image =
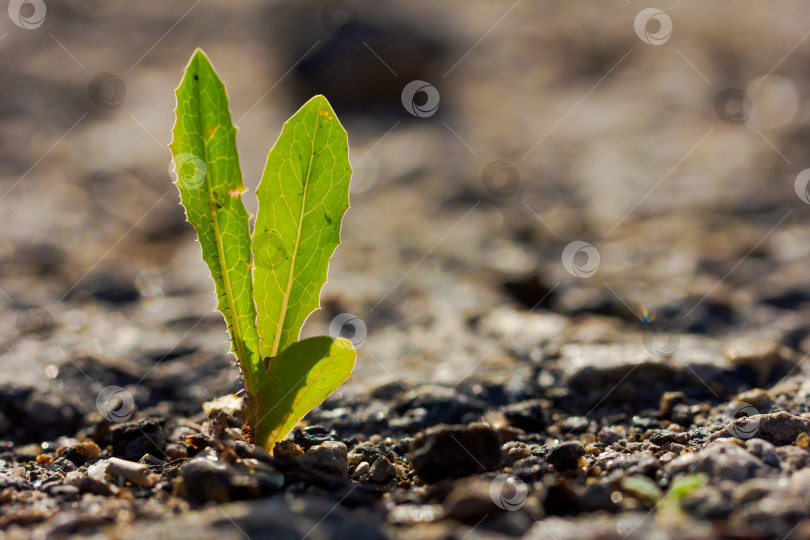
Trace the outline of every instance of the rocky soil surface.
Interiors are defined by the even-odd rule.
[[[634,3],[453,2],[230,2],[124,3],[45,0],[44,20],[33,1],[0,20],[0,536],[15,539],[68,537],[342,539],[671,539],[810,538],[810,226],[809,167],[810,50],[800,2],[766,4],[680,2],[653,13]],[[348,335],[360,351],[355,373],[343,388],[312,412],[272,454],[243,440],[237,378],[209,278],[167,170],[174,95],[184,64],[196,46],[204,47],[228,85],[246,185],[253,190],[282,122],[316,91],[327,95],[348,131],[355,174],[349,209],[318,312],[306,323],[305,334],[325,334],[340,314],[356,315]],[[426,80],[442,98],[430,115],[410,115],[400,93],[410,80]]]

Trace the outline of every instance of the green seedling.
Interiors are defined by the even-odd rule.
[[[682,500],[692,493],[696,491],[706,484],[707,478],[705,474],[697,473],[679,477],[672,482],[666,497],[658,504],[661,511],[676,513],[681,510],[681,504]]]
[[[357,355],[350,340],[321,336],[298,341],[305,320],[319,305],[319,293],[326,280],[329,261],[340,240],[341,220],[348,207],[348,189],[352,172],[348,158],[348,137],[326,99],[319,95],[309,100],[287,121],[270,152],[257,193],[259,205],[252,236],[249,230],[249,215],[240,197],[245,192],[225,87],[205,54],[199,48],[192,56],[176,94],[177,108],[171,148],[177,185],[188,220],[196,230],[203,255],[215,284],[218,310],[223,314],[229,331],[232,348],[241,369],[247,395],[245,407],[246,433],[252,441],[271,451],[275,443],[284,438],[305,415],[338,388],[350,375]]]

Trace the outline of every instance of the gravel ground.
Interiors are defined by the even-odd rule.
[[[492,538],[613,539],[810,538],[810,378],[805,360],[810,351],[810,162],[807,158],[810,46],[801,2],[749,3],[684,1],[656,8],[633,3],[493,2],[238,2],[115,3],[86,0],[14,2],[0,16],[0,398],[0,536],[11,537],[411,539]],[[327,334],[332,319],[350,312],[359,322],[347,329],[360,353],[354,375],[270,454],[242,440],[241,405],[222,318],[213,308],[212,284],[168,173],[174,93],[184,65],[196,46],[204,47],[228,86],[246,186],[253,190],[282,123],[313,93],[325,93],[349,133],[354,175],[349,209],[319,310],[308,320],[304,335]],[[402,94],[414,79],[429,85],[426,93]],[[247,208],[255,214],[255,195],[245,194]]]

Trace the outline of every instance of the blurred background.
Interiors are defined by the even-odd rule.
[[[361,393],[386,381],[462,383],[470,377],[518,377],[529,361],[552,355],[565,343],[640,343],[644,324],[661,324],[679,336],[764,335],[810,352],[808,244],[808,89],[810,85],[810,31],[799,1],[740,5],[732,2],[602,3],[494,1],[442,2],[282,2],[191,0],[173,2],[35,1],[10,3],[8,17],[0,13],[0,323],[3,383],[92,400],[102,386],[120,383],[144,405],[173,400],[181,410],[197,411],[201,401],[234,388],[223,317],[213,311],[212,283],[170,177],[170,131],[174,122],[174,90],[195,47],[205,49],[228,88],[250,213],[267,153],[286,119],[316,92],[327,96],[349,134],[353,169],[350,207],[322,296],[323,309],[309,318],[305,335],[340,331],[360,348],[357,369],[343,391]]]

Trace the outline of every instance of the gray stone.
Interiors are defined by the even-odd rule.
[[[702,473],[715,480],[727,480],[739,483],[755,477],[774,477],[779,470],[767,465],[744,448],[731,442],[718,442],[708,446],[699,452],[680,456],[664,466],[664,470],[669,479],[681,476]]]
[[[333,441],[326,441],[318,445],[313,446],[301,456],[296,458],[303,466],[333,475],[338,476],[348,476],[348,469],[347,448],[344,443]]]
[[[723,355],[735,364],[747,367],[757,372],[760,384],[765,384],[770,377],[772,371],[784,361],[780,353],[780,348],[778,342],[754,337],[746,337],[736,339],[726,344],[723,349]]]
[[[740,504],[747,504],[761,499],[773,492],[777,487],[776,483],[773,479],[759,478],[753,478],[744,482],[735,488],[733,492],[733,499]]]
[[[597,434],[597,440],[601,443],[609,445],[618,441],[622,438],[622,434],[615,428],[611,427],[602,427]]]
[[[181,476],[183,481],[184,495],[187,500],[197,503],[204,503],[210,501],[220,503],[231,501],[234,493],[234,486],[233,477],[235,473],[231,467],[225,464],[213,462],[203,458],[195,458],[184,465],[181,472]]]
[[[687,511],[690,515],[707,520],[719,520],[728,518],[731,513],[737,508],[737,503],[730,497],[713,485],[707,485],[699,488],[685,496],[681,499],[680,503],[683,509]]]
[[[396,477],[396,468],[386,457],[381,457],[370,467],[369,476],[372,481],[383,484],[388,482]]]
[[[781,461],[776,452],[776,447],[770,443],[762,439],[756,438],[746,440],[745,445],[747,450],[766,464],[777,469],[780,468]]]
[[[4,470],[0,470],[0,489],[12,488],[16,490],[29,490],[33,489],[32,484],[27,480],[16,474]]]
[[[777,445],[793,444],[800,433],[810,433],[810,419],[792,415],[786,411],[781,412],[746,416],[733,421],[723,429],[711,435],[708,440],[713,441],[718,439],[734,437],[741,438],[757,437]]]

